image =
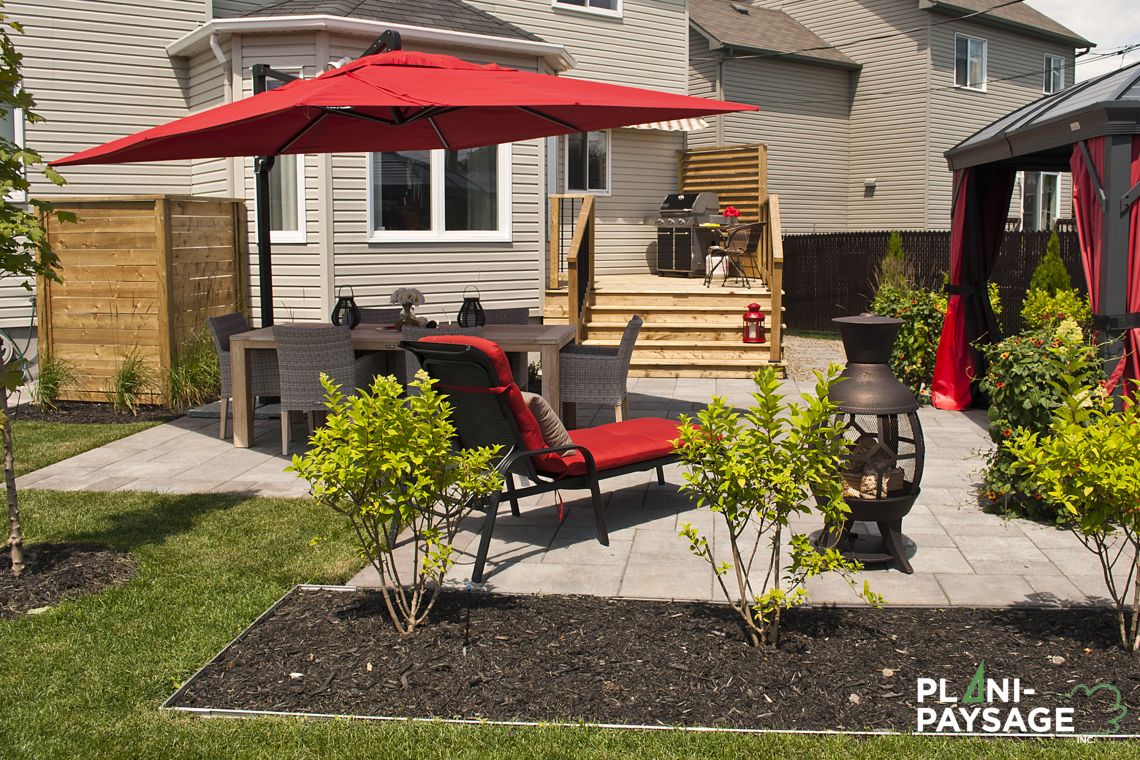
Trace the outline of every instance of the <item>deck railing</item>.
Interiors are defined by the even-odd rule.
[[[565,250],[565,270],[567,274],[569,304],[568,315],[568,323],[575,328],[577,342],[584,340],[584,329],[589,320],[589,309],[593,302],[595,269],[595,225],[594,196],[580,196],[581,203],[573,225],[573,234]],[[562,199],[552,198],[552,207],[556,201]]]
[[[778,195],[769,195],[761,201],[759,209],[759,220],[764,223],[761,229],[763,233],[756,250],[756,267],[761,277],[771,292],[771,312],[768,324],[769,336],[770,361],[779,362],[782,358],[783,301],[783,274],[784,260]]]
[[[558,289],[564,286],[569,252],[575,234],[583,217],[582,212],[588,198],[591,210],[589,220],[593,221],[593,195],[583,194],[549,194],[549,224],[547,274],[547,288]]]

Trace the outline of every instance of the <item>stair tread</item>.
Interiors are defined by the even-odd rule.
[[[769,343],[755,344],[720,340],[650,339],[644,342],[637,343],[634,349],[635,353],[639,349],[698,348],[723,348],[727,350],[750,350],[763,351],[768,350]],[[599,339],[589,338],[585,341],[585,345],[610,346],[616,346],[620,344],[620,339]],[[645,337],[643,332],[641,337]]]
[[[668,366],[681,365],[689,367],[694,367],[694,359],[685,357],[669,358],[652,357],[639,359],[635,352],[631,361],[631,366],[643,367],[648,366]],[[722,367],[745,367],[757,365],[756,359],[762,357],[757,358],[704,360],[700,366],[694,368],[698,369]],[[764,359],[763,363],[767,364],[771,362]]]

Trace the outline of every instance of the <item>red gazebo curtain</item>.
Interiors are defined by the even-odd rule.
[[[937,408],[955,410],[968,409],[973,399],[974,385],[985,373],[984,358],[973,345],[978,339],[995,340],[1000,333],[988,298],[987,285],[999,253],[1009,209],[1015,174],[1011,169],[982,166],[955,171],[953,193],[948,307],[937,351],[931,399]]]
[[[1092,308],[1095,314],[1100,311],[1100,294],[1102,249],[1101,228],[1102,214],[1097,193],[1098,179],[1104,178],[1104,137],[1088,139],[1086,146],[1093,165],[1089,167],[1079,145],[1075,145],[1070,162],[1073,184],[1073,205],[1081,251],[1082,261]],[[1128,256],[1128,287],[1126,303],[1127,311],[1133,313],[1140,312],[1140,203],[1133,203],[1129,213]],[[1106,384],[1112,390],[1125,379],[1140,380],[1140,329],[1129,329],[1124,336],[1124,357],[1110,374]],[[1134,187],[1140,180],[1140,135],[1132,139],[1130,170],[1130,182]]]

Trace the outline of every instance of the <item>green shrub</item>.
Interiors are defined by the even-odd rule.
[[[1063,261],[1060,256],[1060,243],[1058,235],[1054,230],[1048,241],[1046,252],[1032,274],[1029,287],[1029,291],[1038,290],[1053,293],[1064,290],[1073,290],[1073,284]]]
[[[31,392],[31,397],[34,404],[44,411],[54,410],[58,408],[57,402],[61,391],[66,386],[75,384],[78,375],[74,364],[67,360],[56,357],[49,353],[41,353],[38,360],[39,367],[36,382]]]
[[[107,393],[107,397],[115,412],[137,414],[143,396],[153,392],[154,388],[154,374],[136,349],[125,357],[117,370]]]
[[[911,287],[911,282],[908,276],[904,250],[902,244],[901,236],[898,231],[892,231],[889,236],[886,253],[880,262],[876,278],[876,291],[883,288],[904,289]]]
[[[1014,459],[1008,447],[1009,440],[1019,431],[1042,433],[1050,427],[1054,413],[1065,401],[1067,388],[1060,384],[1060,379],[1067,376],[1074,378],[1088,389],[1094,388],[1104,375],[1095,345],[1088,343],[1076,322],[1069,319],[1056,328],[1023,333],[981,348],[988,361],[988,371],[980,386],[991,402],[988,413],[990,434],[997,447],[988,454],[983,477],[986,498],[1011,513],[1038,519],[1054,520],[1058,517],[1057,504],[1028,478],[1014,469]]]
[[[1064,397],[1046,432],[1018,431],[1008,445],[1014,471],[1058,506],[1058,521],[1070,528],[1090,551],[1100,560],[1107,591],[1113,601],[1121,644],[1129,653],[1140,650],[1140,472],[1140,406],[1132,404],[1117,412],[1110,398],[1098,388],[1090,390],[1084,377],[1066,377],[1060,385]],[[1120,572],[1113,572],[1118,562],[1125,564]],[[1131,615],[1126,615],[1126,606],[1131,606]]]
[[[181,349],[179,355],[169,370],[167,380],[169,405],[174,409],[180,410],[215,399],[220,390],[220,376],[216,351],[211,338],[207,332],[195,332],[187,343]]]
[[[1087,297],[1074,289],[1058,290],[1052,293],[1042,288],[1028,291],[1021,313],[1024,329],[1029,331],[1057,327],[1063,320],[1072,318],[1086,333],[1090,328],[1092,320],[1091,306]]]
[[[838,572],[855,586],[849,575],[862,566],[843,557],[833,546],[818,550],[804,534],[791,533],[788,520],[794,515],[809,515],[814,500],[827,525],[839,526],[850,510],[844,500],[839,468],[849,449],[829,393],[840,369],[833,365],[825,376],[817,372],[816,396],[804,395],[804,404],[786,403],[779,391],[781,383],[773,369],[765,368],[754,374],[756,404],[741,415],[724,399],[716,396],[694,421],[683,415],[676,450],[685,469],[683,491],[693,497],[699,508],[708,508],[723,519],[726,534],[712,542],[689,522],[679,532],[689,543],[691,552],[710,563],[726,600],[740,616],[753,646],[777,646],[782,611],[805,602],[804,580],[826,572]],[[782,569],[783,533],[790,534],[791,562]],[[865,582],[860,596],[875,606],[883,601]],[[752,574],[753,558],[760,556],[759,573]]]
[[[390,619],[401,634],[409,634],[428,617],[453,560],[453,540],[464,517],[470,513],[476,500],[498,493],[504,481],[492,464],[499,447],[455,451],[450,403],[434,388],[434,382],[421,369],[411,384],[420,392],[403,397],[403,387],[392,377],[376,377],[370,390],[346,398],[323,374],[321,380],[326,392],[327,422],[312,435],[310,451],[293,457],[289,469],[309,483],[314,500],[348,517],[355,531],[363,554],[378,571]],[[410,530],[414,550],[398,558],[394,555],[394,528]]]

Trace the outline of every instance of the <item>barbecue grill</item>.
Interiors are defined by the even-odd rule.
[[[719,214],[719,200],[717,194],[712,192],[669,194],[660,206],[658,218],[654,221],[657,227],[657,270],[659,275],[678,275],[703,274],[706,251],[715,238],[715,232],[699,225],[710,222],[713,216]]]

